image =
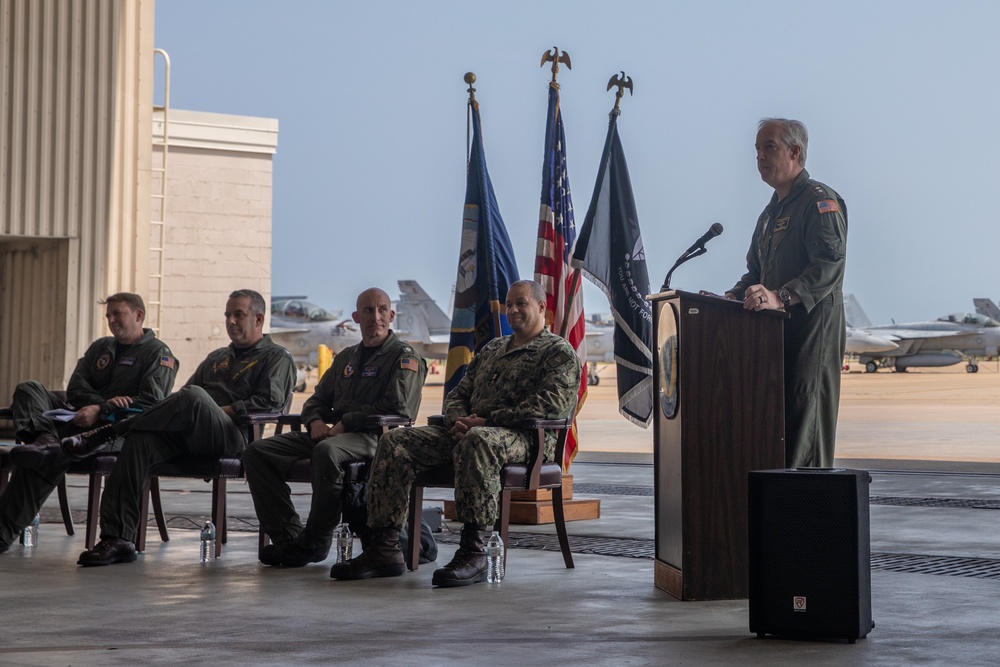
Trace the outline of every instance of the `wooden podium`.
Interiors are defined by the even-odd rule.
[[[654,585],[682,600],[745,599],[748,595],[748,473],[753,470],[784,468],[783,356],[782,345],[783,311],[752,312],[744,310],[741,302],[673,290],[651,296],[655,342],[654,365],[655,562]]]

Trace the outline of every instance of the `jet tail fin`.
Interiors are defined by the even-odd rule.
[[[451,320],[440,308],[436,303],[415,280],[399,280],[400,297],[397,306],[397,316],[401,322],[402,327],[414,331],[426,332],[428,340],[432,336],[450,335]]]
[[[856,328],[867,328],[873,325],[863,310],[860,304],[853,294],[845,294],[844,298],[845,316],[847,325]]]
[[[990,298],[974,298],[973,301],[977,313],[981,314],[994,320],[1000,321],[1000,309]]]

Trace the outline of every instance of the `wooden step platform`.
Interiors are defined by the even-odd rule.
[[[554,523],[552,501],[511,501],[510,524],[516,524],[537,525]],[[572,521],[600,518],[600,499],[580,499],[578,500],[563,500],[564,510],[566,521]],[[455,502],[447,499],[444,503],[444,515],[447,520],[456,520]]]
[[[551,501],[552,493],[550,489],[539,489],[531,491],[513,491],[511,497],[512,501],[524,501],[528,502],[545,501]],[[563,496],[564,500],[570,500],[573,496],[573,475],[569,474],[564,474],[562,480]]]
[[[540,489],[532,491],[513,491],[511,498],[510,524],[537,525],[554,523],[554,515],[552,505],[552,491],[548,489]],[[562,476],[563,502],[566,521],[586,520],[600,518],[600,499],[573,500],[573,475],[566,474]],[[448,520],[456,520],[455,504],[453,500],[445,500],[444,505],[444,518]]]

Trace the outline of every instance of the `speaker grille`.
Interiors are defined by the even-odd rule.
[[[815,471],[789,470],[750,472],[749,544],[750,548],[750,598],[751,628],[752,632],[855,639],[870,630],[870,552],[867,497],[868,475],[862,471],[831,470]],[[862,631],[865,615],[869,618],[867,627]]]

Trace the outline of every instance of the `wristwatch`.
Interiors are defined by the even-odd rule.
[[[778,295],[782,303],[785,310],[789,310],[791,305],[791,298],[790,294],[788,290],[783,288],[778,291]]]

